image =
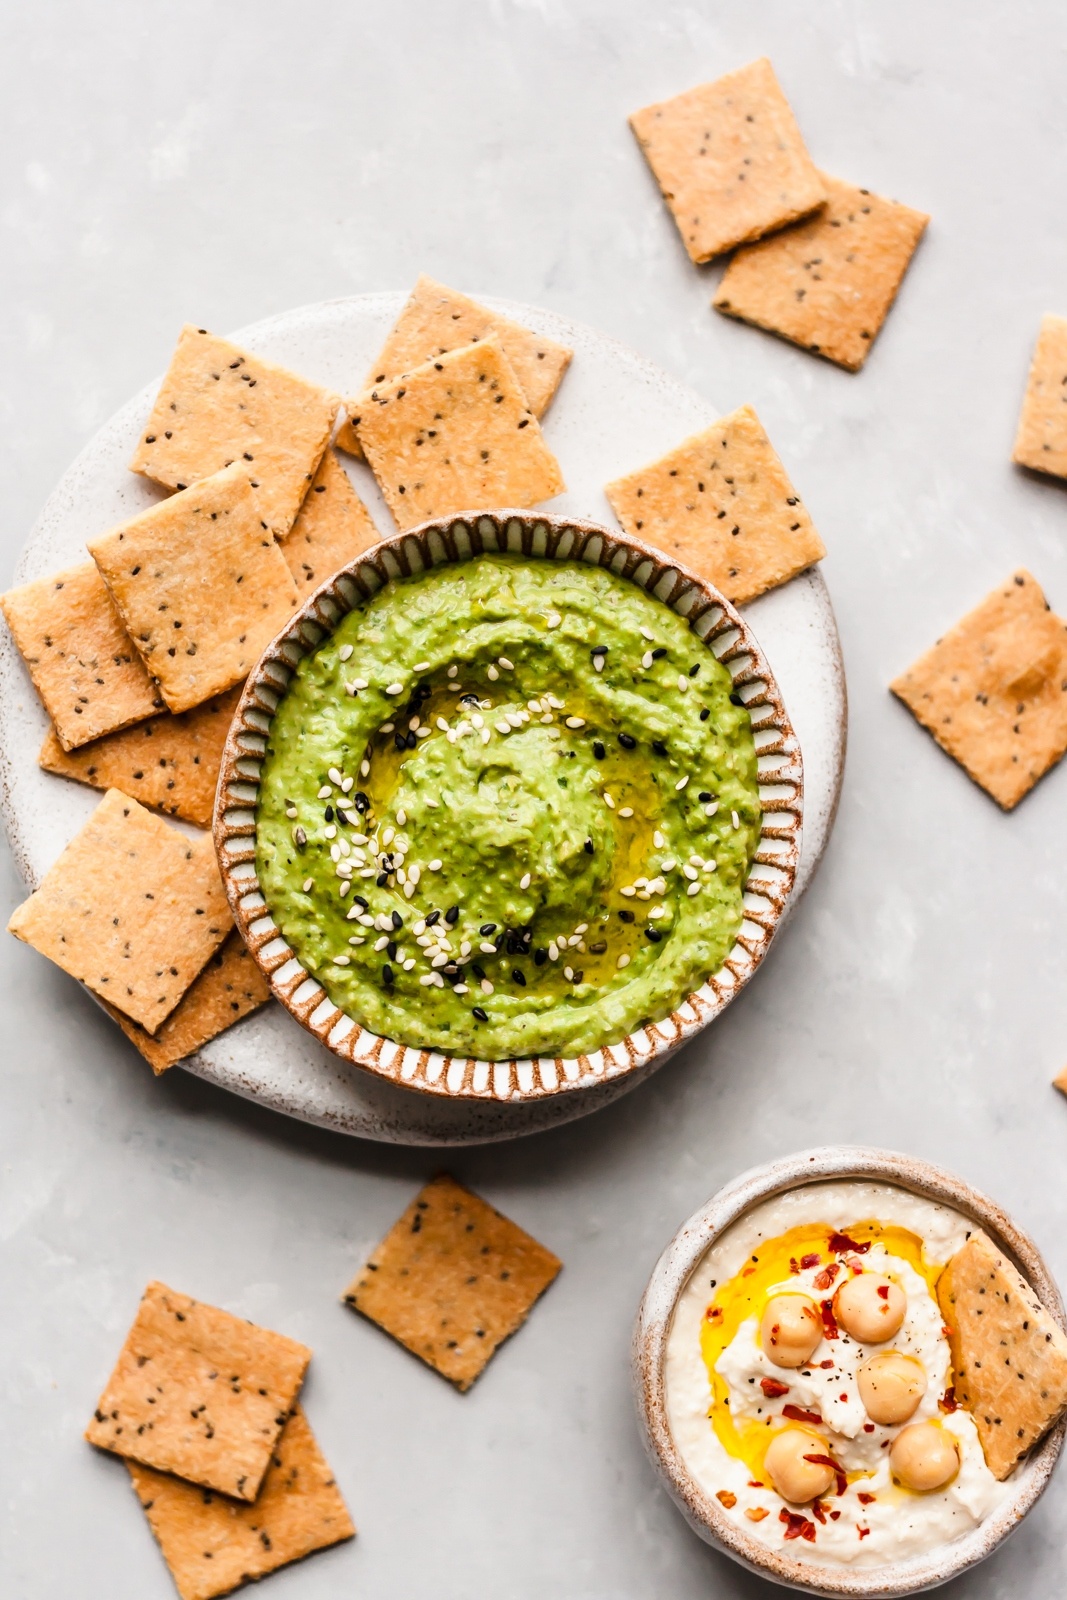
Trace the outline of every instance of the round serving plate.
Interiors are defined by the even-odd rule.
[[[344,1064],[278,1006],[269,1006],[240,1022],[182,1065],[199,1076],[277,1111],[354,1135],[403,1144],[453,1145],[503,1139],[544,1129],[593,1111],[643,1081],[663,1057],[574,1093],[513,1101],[457,1100],[419,1093]],[[483,303],[574,349],[574,359],[544,422],[545,438],[560,460],[569,490],[545,507],[555,515],[615,525],[602,485],[716,420],[719,408],[598,331],[546,311],[492,298]],[[826,846],[835,813],[844,763],[846,703],[840,648],[828,592],[820,571],[815,568],[743,608],[743,617],[762,647],[800,743],[805,774],[804,845],[789,910],[810,881]],[[32,888],[100,801],[97,792],[42,772],[36,759],[47,721],[7,630],[0,629],[0,802],[17,867]],[[20,584],[85,559],[85,539],[161,499],[163,493],[127,467],[158,388],[158,378],[113,416],[72,464],[47,502],[16,568],[13,581]],[[357,296],[292,310],[233,333],[235,341],[344,395],[358,389],[407,297],[400,292]],[[393,534],[392,521],[366,464],[341,457],[383,535]]]
[[[1063,1446],[1067,1419],[1060,1420],[1016,1470],[1015,1490],[978,1528],[939,1548],[876,1567],[850,1569],[845,1564],[821,1565],[780,1552],[749,1535],[695,1479],[675,1443],[668,1417],[665,1372],[668,1340],[677,1303],[690,1278],[707,1252],[734,1222],[757,1205],[787,1191],[813,1183],[852,1179],[882,1181],[953,1209],[979,1225],[1003,1253],[1013,1260],[1052,1316],[1067,1327],[1063,1303],[1054,1280],[1036,1244],[993,1200],[953,1173],[916,1157],[860,1146],[829,1146],[798,1152],[747,1171],[720,1190],[682,1225],[657,1262],[642,1298],[633,1335],[632,1368],[639,1423],[648,1453],[666,1488],[696,1534],[747,1568],[784,1586],[825,1597],[901,1597],[934,1588],[983,1561],[1015,1530],[1046,1488]]]
[[[514,510],[446,516],[386,539],[325,582],[300,608],[250,672],[223,751],[214,815],[214,833],[220,868],[234,920],[275,995],[291,1016],[340,1059],[414,1091],[476,1102],[520,1102],[573,1094],[666,1060],[714,1019],[754,975],[770,946],[796,882],[801,847],[803,775],[798,742],[765,656],[739,613],[710,585],[642,542],[593,523]],[[376,1035],[333,1003],[322,984],[303,966],[273,920],[256,874],[256,814],[261,770],[272,721],[301,660],[319,648],[352,609],[399,579],[499,551],[541,562],[580,561],[607,569],[660,600],[688,621],[692,633],[727,671],[752,720],[762,817],[760,838],[745,886],[742,924],[724,964],[668,1015],[588,1055],[492,1061],[415,1048]]]

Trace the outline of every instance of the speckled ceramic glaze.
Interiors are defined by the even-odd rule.
[[[281,1004],[328,1049],[344,1061],[423,1093],[479,1100],[530,1100],[587,1088],[668,1057],[710,1022],[743,987],[765,956],[795,883],[800,854],[803,778],[799,745],[767,662],[744,620],[715,589],[640,542],[592,524],[515,510],[447,517],[383,541],[318,589],[266,651],[249,677],[223,754],[213,827],[223,880],[237,925]],[[724,965],[669,1015],[589,1055],[489,1061],[414,1048],[376,1035],[337,1007],[280,936],[255,875],[256,809],[260,771],[272,718],[300,658],[317,648],[353,606],[394,579],[499,550],[542,560],[583,560],[625,577],[673,608],[726,668],[750,714],[756,746],[763,817],[760,839],[744,893],[744,921]]]
[[[861,1147],[837,1146],[804,1151],[747,1171],[721,1190],[680,1228],[656,1265],[641,1302],[633,1337],[633,1377],[640,1424],[648,1454],[676,1503],[699,1536],[746,1567],[781,1584],[820,1596],[903,1596],[939,1586],[985,1559],[1019,1524],[1044,1491],[1063,1446],[1067,1418],[1056,1425],[1017,1470],[1014,1491],[989,1518],[970,1533],[946,1545],[900,1561],[862,1569],[795,1559],[748,1535],[695,1480],[675,1444],[668,1420],[665,1374],[667,1344],[676,1305],[690,1277],[709,1248],[736,1220],[757,1204],[801,1185],[837,1179],[881,1180],[950,1207],[978,1223],[1002,1251],[1014,1260],[1048,1310],[1065,1326],[1064,1304],[1037,1246],[993,1201],[958,1177],[927,1162],[900,1154]]]

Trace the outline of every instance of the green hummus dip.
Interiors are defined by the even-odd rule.
[[[258,803],[257,872],[272,916],[289,945],[338,1007],[374,1032],[412,1046],[493,1059],[590,1053],[667,1014],[721,965],[741,925],[743,888],[760,832],[757,766],[750,721],[727,672],[678,615],[628,581],[585,563],[485,556],[394,582],[346,616],[332,637],[300,663],[273,719]]]

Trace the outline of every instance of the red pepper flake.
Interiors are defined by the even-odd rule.
[[[834,1368],[834,1363],[832,1359],[827,1359],[820,1362],[819,1366],[821,1370],[830,1370]]]
[[[777,1398],[789,1393],[789,1386],[773,1378],[765,1377],[760,1380],[760,1387],[767,1398]]]
[[[861,1504],[867,1505],[876,1502],[876,1496],[866,1492],[858,1492],[857,1497]]]
[[[947,1414],[954,1412],[958,1409],[958,1403],[956,1399],[955,1390],[953,1386],[949,1386],[942,1397],[938,1400],[938,1405],[941,1412]]]
[[[765,1518],[770,1514],[765,1507],[750,1507],[745,1509],[745,1516],[750,1520],[757,1523]]]
[[[725,1509],[729,1510],[733,1509],[737,1502],[737,1498],[735,1494],[728,1490],[721,1490],[717,1492],[716,1497]]]
[[[833,1458],[826,1454],[813,1453],[804,1455],[803,1459],[812,1463],[829,1467],[834,1471],[836,1480],[836,1493],[841,1496],[847,1487],[847,1478],[842,1468]]]
[[[794,1513],[782,1508],[779,1513],[779,1521],[785,1524],[786,1530],[783,1536],[786,1541],[802,1538],[809,1542],[815,1543],[816,1531],[814,1523],[799,1513]]]
[[[876,1292],[878,1296],[884,1300],[888,1300],[890,1286],[887,1284],[877,1286]]]
[[[743,1277],[752,1275],[756,1269],[752,1265],[744,1267],[740,1275]]]
[[[875,1430],[874,1424],[868,1423],[863,1425],[863,1431],[869,1433],[873,1433]]]
[[[710,1306],[706,1313],[706,1319],[710,1322],[722,1321],[723,1313],[722,1307],[717,1306]]]
[[[858,1243],[844,1233],[832,1232],[829,1237],[828,1248],[832,1253],[839,1254],[850,1252],[859,1255],[867,1254],[871,1247],[871,1242]]]
[[[857,1526],[857,1532],[860,1539],[861,1540],[869,1535],[870,1531],[870,1527]]]
[[[791,1420],[812,1425],[822,1425],[823,1419],[819,1413],[803,1409],[793,1403],[787,1403],[783,1408],[783,1415]]]
[[[830,1300],[823,1300],[820,1305],[824,1337],[828,1340],[836,1340],[840,1335]]]
[[[800,1265],[796,1258],[791,1257],[789,1261],[789,1269],[791,1274],[796,1275],[800,1273],[801,1269]]]
[[[814,1287],[818,1290],[823,1291],[830,1288],[840,1269],[840,1265],[836,1262],[830,1264],[814,1278]]]
[[[942,1336],[948,1339],[952,1337],[952,1330],[947,1325],[943,1325],[941,1331]]]
[[[819,1265],[821,1257],[819,1252],[815,1252],[806,1254],[802,1256],[800,1264],[803,1270],[807,1270]]]
[[[749,1480],[747,1486],[753,1488],[764,1488],[765,1484],[759,1480]]]
[[[840,1510],[832,1510],[829,1514],[831,1520],[835,1521],[839,1519],[841,1514]]]

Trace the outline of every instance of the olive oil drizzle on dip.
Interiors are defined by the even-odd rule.
[[[761,830],[757,764],[749,717],[728,673],[682,619],[634,585],[610,573],[581,564],[485,556],[394,582],[350,613],[317,651],[303,659],[274,717],[261,782],[257,821],[257,872],[271,912],[284,938],[338,1006],[376,1032],[414,1046],[499,1058],[591,1052],[666,1014],[722,964],[741,925],[743,888]]]

